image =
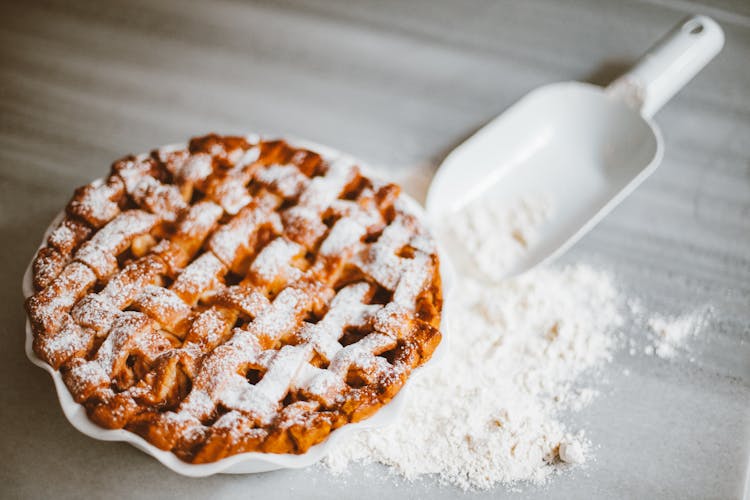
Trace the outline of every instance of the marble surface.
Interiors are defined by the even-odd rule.
[[[69,2],[0,2],[0,275],[0,455],[0,498],[161,497],[449,498],[475,495],[481,498],[605,497],[738,498],[745,492],[750,436],[750,7],[746,0],[556,1],[378,1],[290,0],[282,2],[77,1]],[[615,273],[623,293],[640,298],[649,309],[673,315],[709,305],[715,309],[708,327],[692,344],[692,362],[685,356],[671,362],[621,351],[604,373],[601,396],[587,409],[567,419],[572,426],[587,428],[598,458],[587,467],[556,478],[547,486],[466,494],[428,479],[414,483],[392,480],[379,467],[355,468],[342,480],[317,469],[191,480],[173,474],[142,453],[124,444],[97,442],[78,433],[63,418],[49,377],[24,357],[21,275],[46,225],[78,185],[101,175],[115,157],[206,132],[267,131],[305,137],[350,152],[402,179],[414,196],[423,197],[432,172],[445,152],[535,86],[561,80],[609,81],[688,11],[713,15],[725,29],[728,44],[718,58],[656,116],[667,141],[663,165],[648,181],[562,259],[566,262],[586,261]]]

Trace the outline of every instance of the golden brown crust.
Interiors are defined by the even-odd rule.
[[[292,147],[282,140],[253,142],[247,138],[210,135],[192,139],[186,149],[156,150],[149,155],[129,156],[114,162],[109,178],[77,189],[61,222],[38,253],[32,268],[36,293],[25,302],[33,331],[35,354],[59,371],[75,400],[84,405],[91,420],[105,428],[126,428],[188,462],[207,463],[241,452],[302,453],[345,424],[369,417],[396,395],[414,368],[427,361],[440,341],[439,327],[442,298],[438,256],[430,236],[401,196],[398,186],[369,180],[354,165],[328,161],[316,152]]]

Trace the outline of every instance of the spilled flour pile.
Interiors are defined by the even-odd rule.
[[[619,295],[609,274],[584,265],[540,268],[511,280],[496,280],[532,245],[551,208],[543,199],[526,198],[505,206],[486,202],[472,204],[449,221],[448,234],[456,248],[468,255],[475,269],[493,284],[481,282],[462,272],[446,304],[442,359],[421,369],[410,382],[404,411],[397,423],[386,428],[360,431],[331,451],[323,464],[334,472],[344,472],[350,462],[379,462],[409,480],[428,474],[438,477],[441,482],[465,489],[486,489],[498,484],[510,485],[519,482],[541,483],[572,464],[582,464],[591,457],[591,446],[582,430],[567,428],[560,419],[563,411],[581,411],[598,392],[593,388],[582,386],[584,372],[590,374],[610,360],[617,345],[627,341],[632,355],[638,351],[667,358],[686,350],[685,341],[697,331],[699,314],[676,317],[648,316],[638,301],[630,301],[630,320],[647,335],[641,340],[619,334],[624,322],[620,312],[625,302]]]
[[[488,488],[496,484],[523,481],[542,482],[564,463],[584,463],[589,446],[583,432],[569,432],[556,415],[563,409],[579,409],[592,399],[593,390],[576,388],[576,380],[583,373],[610,359],[615,331],[622,322],[617,305],[617,293],[609,276],[584,265],[557,269],[540,269],[512,280],[489,285],[465,276],[459,278],[450,299],[441,362],[425,367],[410,385],[406,408],[398,423],[385,429],[363,430],[334,450],[324,462],[333,471],[343,471],[351,461],[381,462],[407,478],[436,473],[442,481],[467,489]],[[502,219],[504,232],[490,230],[491,220],[474,206],[465,211],[462,240],[484,273],[499,273],[520,250],[508,245],[510,238],[519,246],[545,218],[546,204],[525,202],[514,205],[513,214],[493,214],[497,221]],[[499,256],[491,270],[492,255]]]
[[[581,373],[609,359],[613,341],[611,333],[622,321],[616,306],[616,291],[607,275],[583,266],[561,269],[542,269],[505,283],[488,287],[468,279],[461,282],[449,311],[443,358],[434,366],[429,366],[412,381],[404,414],[397,425],[384,429],[362,431],[333,452],[325,461],[333,470],[343,470],[349,461],[376,461],[391,466],[408,479],[430,473],[438,474],[443,481],[465,488],[487,488],[499,482],[510,483],[521,480],[542,481],[556,470],[554,464],[564,461],[584,462],[588,446],[584,434],[570,434],[556,416],[556,411],[574,406],[581,395],[572,388]]]

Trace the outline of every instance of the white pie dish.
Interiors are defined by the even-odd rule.
[[[358,423],[345,425],[331,433],[326,440],[312,447],[304,454],[281,454],[250,452],[233,455],[212,463],[193,464],[182,461],[169,451],[161,450],[138,435],[123,429],[113,430],[100,427],[89,420],[84,407],[75,401],[64,383],[60,372],[37,357],[32,348],[33,334],[30,323],[27,317],[25,348],[26,354],[31,362],[48,372],[53,380],[61,407],[66,418],[77,430],[92,438],[105,441],[122,441],[130,444],[153,457],[173,471],[186,476],[203,477],[218,473],[229,473],[240,474],[261,472],[286,468],[299,468],[311,465],[323,458],[336,443],[350,433],[360,429],[382,427],[393,423],[398,417],[408,396],[409,387],[414,377],[420,375],[421,367],[416,369],[393,400],[381,408],[371,417]],[[349,159],[361,167],[361,163],[349,156],[330,148],[307,141],[284,138],[292,145],[308,148],[319,153],[328,160],[339,159]],[[441,277],[443,281],[443,296],[446,300],[453,278],[453,271],[443,252],[439,252],[441,259]],[[25,299],[34,293],[32,277],[33,256],[23,276],[22,288]],[[427,219],[421,206],[407,194],[402,194],[412,210],[426,223]],[[44,245],[49,234],[65,216],[62,211],[54,219],[45,232],[40,248]],[[435,364],[440,356],[444,342],[440,342],[428,363]],[[446,318],[444,305],[441,320],[441,333],[445,336]],[[368,177],[377,178],[369,168],[362,167]]]

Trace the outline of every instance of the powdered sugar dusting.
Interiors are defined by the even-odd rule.
[[[259,181],[267,184],[278,191],[281,195],[287,198],[292,198],[296,197],[306,188],[310,181],[307,176],[301,173],[297,167],[293,165],[271,165],[273,166],[258,170],[254,177]]]
[[[395,290],[393,299],[396,304],[407,307],[415,303],[417,297],[428,285],[427,281],[429,280],[431,262],[428,256],[424,254],[418,254],[413,259],[409,266],[405,266],[405,268],[401,275]]]
[[[262,379],[256,385],[242,384],[222,394],[221,400],[229,407],[244,411],[256,417],[262,425],[270,424],[281,400],[285,396],[291,381],[303,364],[307,362],[312,354],[312,348],[308,344],[299,346],[286,346],[274,353],[267,366],[267,370]]]
[[[258,255],[252,263],[250,271],[255,274],[258,278],[266,282],[272,281],[282,275],[286,275],[287,281],[292,281],[302,276],[302,272],[298,269],[289,266],[290,260],[297,256],[304,255],[304,248],[297,244],[282,237],[274,240],[265,247]]]
[[[256,204],[244,208],[228,223],[214,233],[209,242],[210,249],[227,267],[231,266],[240,249],[249,247],[252,238],[257,232],[261,225],[268,224],[278,227],[280,226],[279,215],[275,212],[269,210],[265,205]]]
[[[113,172],[105,183],[98,182],[77,193],[69,207],[68,220],[47,241],[54,246],[47,253],[60,262],[60,276],[40,252],[36,273],[47,268],[48,285],[28,301],[36,337],[34,351],[60,370],[66,385],[96,421],[109,427],[125,427],[138,414],[137,431],[162,448],[200,460],[217,460],[211,453],[234,453],[234,446],[260,446],[273,431],[295,427],[295,433],[308,427],[326,432],[384,404],[397,391],[406,374],[427,359],[439,335],[433,327],[438,311],[421,301],[417,317],[417,296],[422,288],[432,286],[437,259],[426,232],[414,215],[401,209],[398,187],[378,184],[378,192],[348,159],[320,162],[321,157],[294,153],[281,140],[266,148],[250,145],[245,138],[212,136],[192,140],[189,148],[160,149],[148,155],[130,156],[114,163]],[[276,452],[302,452],[321,438],[277,444]],[[289,164],[273,164],[259,156],[266,150]],[[392,288],[385,290],[366,274],[370,268]],[[69,208],[84,205],[92,209],[89,220]],[[235,439],[225,449],[212,448],[215,439]],[[93,231],[93,236],[70,257],[55,254],[74,250]],[[398,304],[383,305],[392,294]],[[111,206],[128,208],[116,215]]]
[[[208,290],[218,287],[221,283],[219,277],[225,271],[225,267],[219,259],[210,252],[205,252],[184,269],[175,282],[172,288],[186,303],[193,304],[203,294]]]
[[[60,323],[60,330],[54,334],[40,338],[38,342],[41,347],[44,351],[51,359],[55,360],[55,364],[60,364],[72,356],[81,351],[85,351],[88,347],[92,336],[91,332],[86,331],[73,320],[70,315],[64,314]]]
[[[352,219],[348,218],[344,218],[336,222],[321,246],[320,251],[321,255],[328,256],[334,256],[341,255],[348,250],[359,245],[361,238],[366,234],[366,228]]]
[[[354,360],[350,355],[347,359],[347,353],[342,353],[343,347],[338,341],[345,326],[361,327],[380,310],[382,306],[365,302],[370,286],[366,283],[359,283],[343,288],[335,297],[326,316],[316,324],[306,326],[299,335],[305,340],[333,366],[338,366],[338,372],[334,367],[329,370],[315,370],[304,372],[293,383],[295,387],[299,387],[329,403],[344,384],[344,376]],[[372,349],[368,351],[362,344],[359,358],[364,362],[358,366],[367,366],[371,363]]]
[[[353,261],[375,278],[381,285],[390,290],[394,290],[399,282],[405,264],[405,258],[399,257],[398,252],[409,243],[413,236],[413,231],[409,229],[409,224],[412,219],[399,215],[385,229],[379,239],[364,252]]]
[[[320,211],[328,207],[339,195],[348,182],[350,182],[358,172],[348,159],[338,159],[331,163],[325,175],[313,178],[308,187],[300,197],[299,205]]]
[[[210,155],[199,153],[189,157],[183,165],[178,174],[178,177],[186,181],[193,182],[200,182],[207,178],[212,172],[212,161]]]
[[[146,233],[152,229],[159,220],[156,216],[140,210],[130,210],[119,215],[100,230],[76,252],[74,259],[85,264],[93,270],[100,278],[109,276],[115,272],[117,268],[116,256],[127,248],[136,236]]]

